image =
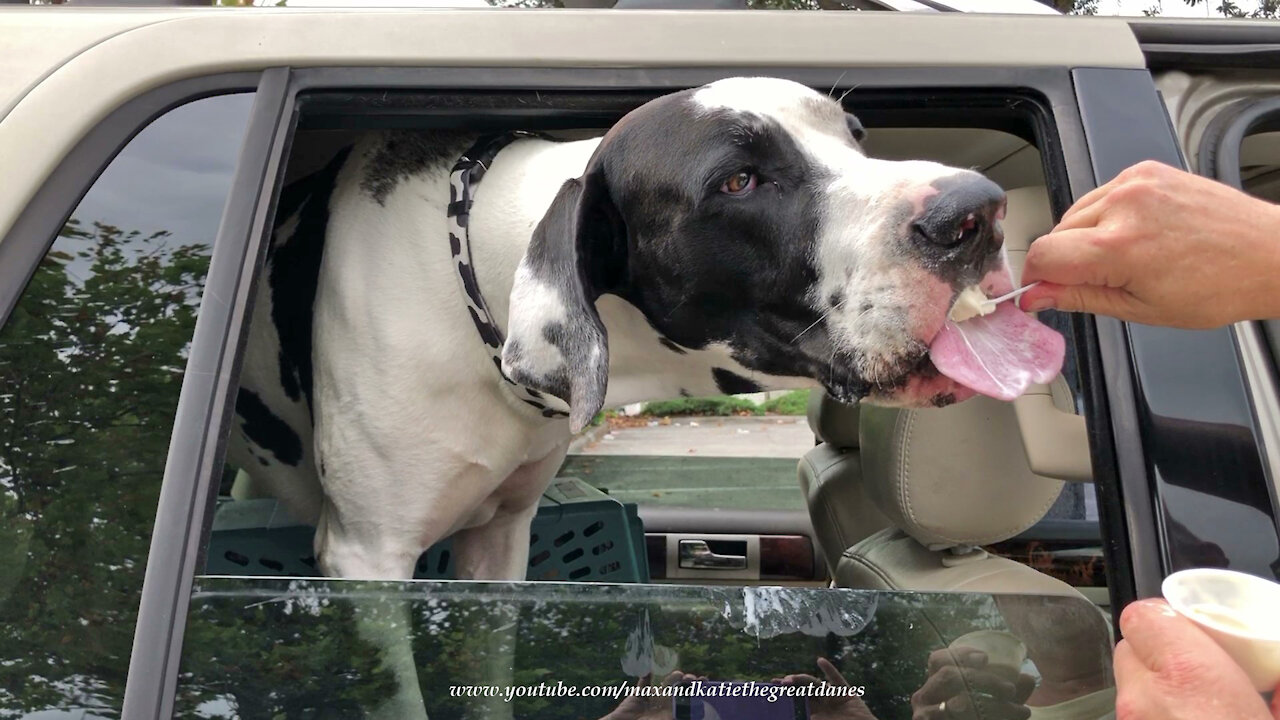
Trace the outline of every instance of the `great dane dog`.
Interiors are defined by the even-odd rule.
[[[873,160],[860,148],[864,127],[836,101],[803,85],[771,78],[732,78],[660,97],[632,111],[600,138],[572,141],[520,135],[492,138],[441,132],[375,132],[282,194],[265,277],[255,305],[231,445],[231,459],[252,474],[256,492],[280,498],[298,519],[316,524],[315,556],[327,575],[371,579],[409,579],[423,550],[452,535],[459,578],[522,579],[526,571],[530,523],[539,498],[563,460],[569,439],[603,407],[662,398],[819,386],[841,399],[907,406],[942,406],[987,391],[982,382],[961,383],[938,371],[929,349],[947,335],[948,312],[960,292],[977,284],[989,295],[1011,289],[1002,246],[1003,190],[978,173],[929,162]],[[1008,328],[1005,347],[973,349],[974,367],[1047,364],[1037,357],[1011,362],[997,354],[1044,346],[1038,323],[1015,311],[991,316]]]

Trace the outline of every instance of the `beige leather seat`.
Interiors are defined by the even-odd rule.
[[[817,539],[833,578],[842,552],[875,532],[890,526],[889,521],[862,492],[861,456],[859,450],[859,406],[839,403],[820,391],[814,390],[811,394],[808,410],[809,425],[820,443],[801,458],[798,469],[799,483],[807,501]]]
[[[1011,405],[983,397],[944,409],[904,410],[864,407],[860,419],[863,494],[892,524],[842,551],[833,573],[837,586],[882,589],[1019,593],[1079,596],[1069,585],[1018,562],[988,554],[981,547],[1013,537],[1039,521],[1061,493],[1064,482],[1037,476],[1030,471],[1019,438],[1016,416]]]

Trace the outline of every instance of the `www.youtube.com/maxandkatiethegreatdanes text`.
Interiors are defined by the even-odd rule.
[[[826,683],[806,685],[780,685],[769,683],[710,683],[694,680],[690,682],[665,686],[639,685],[626,681],[613,685],[572,686],[560,681],[555,684],[541,683],[534,685],[507,686],[485,685],[456,685],[449,688],[452,697],[501,697],[506,702],[525,697],[576,697],[580,698],[605,697],[617,700],[629,695],[645,697],[695,698],[718,697],[757,697],[773,703],[784,697],[807,698],[861,697],[865,695],[865,685],[834,685]]]

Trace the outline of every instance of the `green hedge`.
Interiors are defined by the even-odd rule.
[[[747,399],[730,396],[718,396],[699,398],[684,398],[647,403],[642,415],[659,417],[672,416],[722,416],[775,414],[780,415],[805,415],[810,390],[796,390],[758,405]]]

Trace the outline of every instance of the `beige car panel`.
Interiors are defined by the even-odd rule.
[[[161,19],[164,15],[154,12],[87,13],[71,12],[59,16],[51,25],[49,12],[17,12],[0,9],[0,117],[5,116],[28,90],[63,64],[96,44],[117,34]]]
[[[17,215],[70,147],[117,105],[158,86],[194,76],[277,66],[712,67],[831,67],[833,84],[849,68],[943,66],[1074,66],[1143,67],[1143,56],[1122,19],[936,14],[679,11],[522,11],[505,9],[449,11],[339,11],[264,9],[197,9],[125,16],[151,22],[124,33],[110,11],[79,11],[85,24],[102,15],[102,40],[62,64],[24,95],[0,122],[0,159],[10,191],[0,195],[0,237],[7,233]],[[47,12],[51,31],[61,22],[55,14],[74,10],[37,8],[0,12],[0,38],[31,27]],[[65,55],[88,42],[85,31],[65,43],[56,31],[49,39],[51,56]]]
[[[1163,97],[1186,159],[1191,169],[1200,171],[1198,150],[1207,126],[1227,106],[1238,101],[1251,98],[1259,99],[1280,96],[1280,79],[1272,72],[1245,70],[1223,70],[1210,73],[1189,73],[1178,71],[1163,72],[1155,77],[1157,87]]]
[[[870,130],[864,146],[871,156],[892,160],[928,159],[957,167],[973,168],[985,174],[995,182],[1005,188],[1044,185],[1043,167],[1038,151],[1023,139],[1011,134],[993,130],[970,128],[886,128]]]

